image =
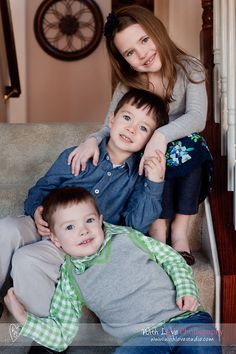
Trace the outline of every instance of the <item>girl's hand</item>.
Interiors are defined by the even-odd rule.
[[[15,318],[17,321],[18,322],[23,325],[25,323],[27,315],[27,313],[25,310],[25,309],[21,303],[20,303],[15,294],[13,288],[10,288],[7,293],[8,294],[4,297],[4,301],[7,307],[10,312]]]
[[[195,297],[191,296],[185,296],[178,299],[177,299],[176,303],[180,310],[185,311],[189,311],[194,312],[198,309],[199,305],[200,305],[198,301]]]
[[[42,236],[50,236],[50,229],[48,227],[48,223],[42,218],[43,208],[42,206],[38,206],[34,214],[34,219],[37,229],[38,233]]]
[[[164,154],[165,154],[167,146],[167,143],[164,135],[161,133],[157,131],[155,131],[146,146],[144,152],[144,154],[140,162],[139,167],[139,174],[142,175],[144,171],[144,165],[145,159],[156,155],[156,151],[158,151]]]
[[[162,182],[164,181],[166,162],[165,156],[162,152],[158,151],[157,150],[155,156],[145,158],[144,161],[144,169],[145,177],[147,177],[150,181],[157,182]]]
[[[90,158],[92,158],[94,167],[95,166],[97,166],[99,158],[99,151],[97,139],[94,137],[90,137],[83,143],[82,143],[76,148],[71,152],[68,158],[68,164],[71,165],[71,170],[73,175],[77,176],[80,172],[85,170],[87,162]]]

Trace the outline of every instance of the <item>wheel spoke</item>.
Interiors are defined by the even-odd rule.
[[[52,29],[58,30],[58,22],[49,22],[45,17],[43,24],[44,31],[45,33]]]
[[[73,11],[72,12],[73,2],[75,1],[71,0],[63,0],[64,5],[66,10],[66,14],[68,15],[72,15]]]
[[[79,26],[80,30],[82,28],[88,28],[92,31],[94,32],[95,30],[95,21],[94,23],[93,19],[92,19],[87,22],[83,22],[81,21],[79,22]]]
[[[61,13],[57,8],[55,3],[51,8],[50,7],[47,13],[47,16],[50,17],[50,15],[54,15],[59,21],[63,15]]]
[[[63,38],[63,34],[60,32],[59,32],[53,37],[48,37],[48,39],[49,43],[58,49],[59,49],[59,44],[58,44],[61,39]]]

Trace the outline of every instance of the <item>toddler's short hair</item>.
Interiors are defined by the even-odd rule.
[[[169,119],[166,104],[162,98],[151,92],[146,90],[140,89],[132,88],[121,98],[116,107],[114,111],[114,115],[118,112],[124,104],[129,103],[137,108],[147,108],[149,114],[153,114],[153,118],[156,120],[157,128],[161,127],[169,122]]]
[[[81,187],[75,186],[65,186],[65,187],[54,190],[47,195],[44,199],[42,203],[43,208],[43,212],[42,216],[44,220],[48,223],[50,230],[53,230],[54,224],[53,219],[53,215],[58,208],[59,207],[66,207],[75,204],[79,204],[83,202],[88,202],[92,203],[96,210],[99,216],[100,213],[96,204],[95,200],[91,194],[85,189]]]

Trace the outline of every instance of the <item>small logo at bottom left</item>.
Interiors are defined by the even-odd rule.
[[[10,324],[9,329],[9,331],[12,342],[15,342],[16,340],[19,336],[19,331],[20,325],[18,324]]]

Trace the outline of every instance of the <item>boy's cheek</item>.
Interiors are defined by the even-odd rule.
[[[142,146],[143,144],[143,147],[147,144],[151,137],[151,135],[149,135],[149,136],[144,138],[143,141]]]

